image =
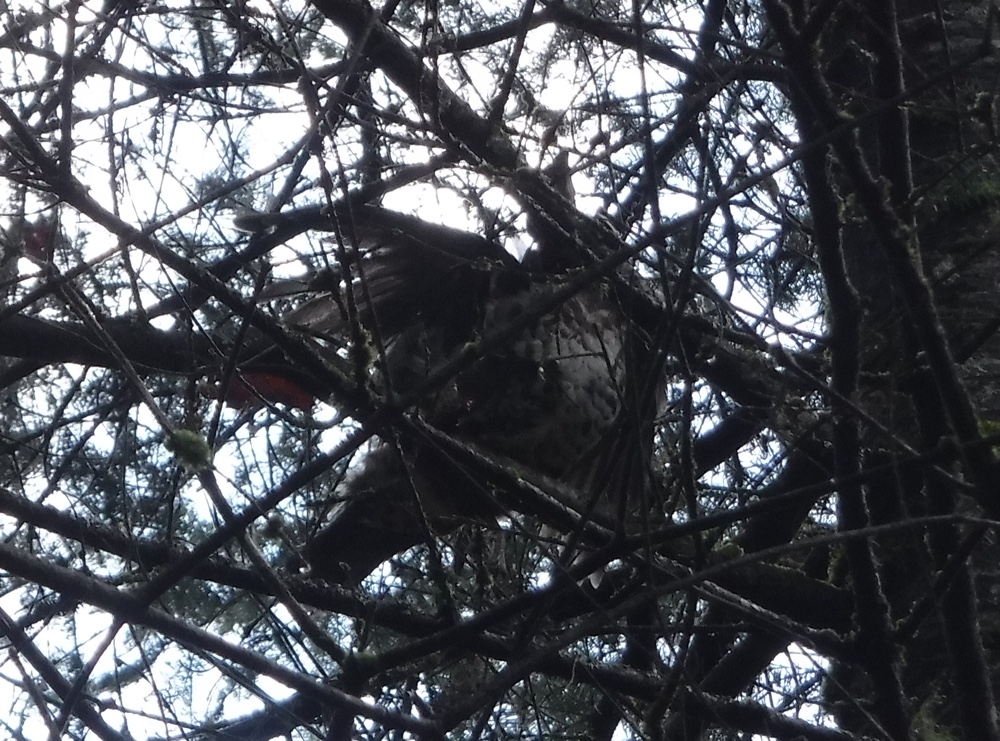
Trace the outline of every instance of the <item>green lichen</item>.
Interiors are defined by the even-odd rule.
[[[187,429],[179,429],[168,436],[165,445],[174,455],[179,464],[186,469],[193,471],[205,470],[211,466],[212,458],[212,452],[207,440],[200,432]]]

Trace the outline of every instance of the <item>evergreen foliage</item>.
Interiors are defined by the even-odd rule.
[[[997,425],[1000,421],[997,230],[996,13],[980,3],[912,0],[595,0],[257,3],[45,2],[3,4],[0,38],[0,607],[0,734],[13,738],[328,739],[958,739],[999,741],[1000,571]],[[346,533],[327,525],[368,490],[364,527]],[[342,568],[346,541],[365,568]]]

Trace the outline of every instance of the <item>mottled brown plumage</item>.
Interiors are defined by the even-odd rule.
[[[432,225],[409,217],[367,207],[344,233],[364,251],[351,284],[359,320],[374,346],[384,347],[384,356],[376,360],[373,381],[400,397],[410,394],[462,348],[521,324],[506,340],[488,347],[477,361],[421,398],[416,406],[422,420],[482,452],[554,478],[563,478],[581,466],[609,429],[619,409],[624,372],[623,318],[602,284],[588,284],[548,312],[525,319],[566,287],[573,275],[555,271],[550,261],[543,270],[519,263],[496,244],[475,235]],[[305,553],[315,574],[340,583],[356,583],[394,554],[467,522],[487,522],[502,511],[474,472],[463,468],[428,442],[403,439],[401,452],[394,441],[382,440],[348,479],[328,520],[307,545]],[[286,318],[289,323],[340,345],[349,331],[343,286],[310,299]]]

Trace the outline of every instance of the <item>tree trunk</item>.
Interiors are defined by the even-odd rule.
[[[905,464],[905,449],[932,450],[955,436],[960,415],[942,391],[918,310],[920,293],[896,271],[891,249],[872,215],[884,208],[898,220],[897,238],[906,242],[933,295],[934,305],[959,378],[979,419],[979,430],[988,436],[1000,419],[1000,351],[998,297],[1000,258],[995,244],[1000,231],[1000,182],[996,152],[994,90],[1000,63],[981,54],[988,23],[986,4],[958,2],[940,4],[921,0],[899,0],[893,19],[893,2],[857,2],[829,22],[819,48],[831,102],[858,121],[856,141],[834,143],[836,182],[844,207],[844,262],[862,308],[858,404],[875,423],[859,422],[867,464],[898,460],[897,473],[868,482],[864,499],[870,524],[910,523],[925,515],[983,514],[967,494],[975,479],[960,466],[918,471]],[[983,529],[941,525],[903,529],[874,541],[871,553],[896,650],[890,672],[901,681],[900,710],[909,720],[909,732],[925,736],[935,729],[961,728],[965,738],[998,738],[995,692],[1000,668],[1000,608],[996,567],[1000,554],[995,534]],[[892,725],[879,712],[878,700],[869,708],[863,698],[879,695],[878,674],[858,671],[862,662],[834,666],[827,696],[836,701],[838,721],[849,731],[871,734]],[[844,153],[851,147],[862,154],[873,181],[880,186],[885,202],[872,205]],[[845,580],[858,591],[858,576],[849,557]],[[858,624],[858,647],[864,647],[865,627]]]

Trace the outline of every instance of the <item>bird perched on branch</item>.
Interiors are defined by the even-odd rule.
[[[339,218],[338,232],[355,251],[353,259],[342,262],[352,274],[300,285],[309,298],[284,318],[286,322],[333,346],[343,346],[345,336],[363,339],[373,360],[372,382],[391,399],[410,399],[422,422],[482,454],[558,480],[582,468],[620,410],[625,361],[623,315],[604,284],[592,282],[574,284],[575,273],[563,271],[553,259],[518,261],[497,244],[480,236],[373,206],[360,206]],[[326,523],[304,548],[312,573],[333,582],[355,584],[394,555],[469,522],[489,522],[505,511],[473,466],[444,451],[428,437],[394,424],[348,477]]]

